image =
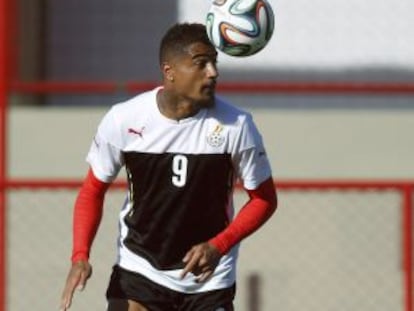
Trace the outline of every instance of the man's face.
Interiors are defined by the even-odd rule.
[[[174,92],[180,97],[194,102],[203,107],[209,106],[213,103],[215,91],[216,81],[218,74],[216,65],[217,59],[217,52],[212,46],[201,43],[194,43],[187,48],[186,53],[176,57],[170,62],[171,70],[170,74],[172,75],[173,79],[172,87]]]

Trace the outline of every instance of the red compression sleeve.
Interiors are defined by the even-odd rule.
[[[212,244],[223,254],[227,253],[230,249],[244,238],[251,234],[267,221],[277,208],[277,201],[275,189],[272,178],[270,178],[260,184],[258,188],[254,190],[247,190],[250,199],[243,207],[229,226],[208,242]]]
[[[91,246],[101,220],[103,209],[103,204],[105,193],[110,184],[102,182],[95,177],[91,169],[89,169],[88,173],[79,192],[75,203],[73,221],[73,247],[71,260],[74,262],[81,260],[88,260]]]

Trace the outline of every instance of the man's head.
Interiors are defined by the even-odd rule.
[[[164,36],[161,42],[159,54],[160,65],[163,76],[164,86],[165,90],[175,95],[179,99],[184,99],[204,105],[213,102],[216,81],[218,74],[216,66],[217,52],[207,36],[206,29],[204,25],[196,23],[191,24],[187,23],[173,25]]]

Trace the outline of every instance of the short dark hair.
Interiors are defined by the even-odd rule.
[[[159,52],[159,59],[160,65],[171,55],[178,55],[183,53],[188,46],[194,43],[199,42],[209,45],[213,46],[207,35],[206,29],[205,25],[198,23],[178,23],[174,25],[166,32],[161,41]]]

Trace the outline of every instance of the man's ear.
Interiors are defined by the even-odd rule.
[[[174,72],[173,68],[168,62],[164,62],[162,65],[162,68],[161,68],[164,78],[169,81],[173,81],[174,79]]]

